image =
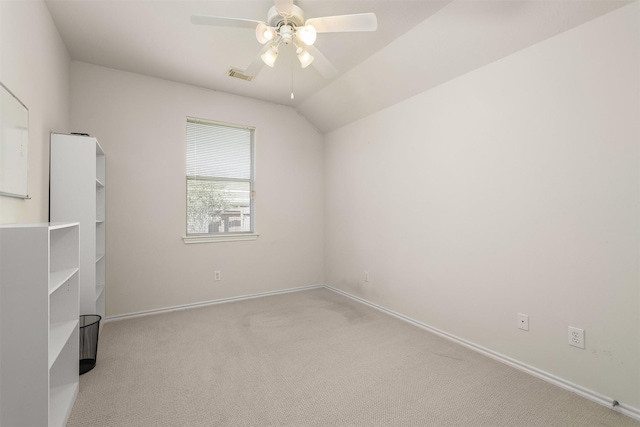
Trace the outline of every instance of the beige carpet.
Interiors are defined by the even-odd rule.
[[[640,426],[634,420],[345,297],[325,289],[316,289],[106,323],[100,338],[97,368],[80,377],[80,392],[68,423],[68,427],[107,426],[442,426]]]

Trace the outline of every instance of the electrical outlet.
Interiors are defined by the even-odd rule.
[[[525,330],[523,331],[528,331],[529,329],[529,316],[525,314],[519,313],[517,314],[518,320],[518,329]]]
[[[221,279],[221,272],[219,270],[215,270],[217,271],[214,271],[214,281],[220,281]]]
[[[368,271],[364,271],[364,280],[365,282],[369,282],[369,273]]]
[[[569,326],[568,329],[568,343],[569,345],[583,349],[585,348],[584,330],[582,329]]]

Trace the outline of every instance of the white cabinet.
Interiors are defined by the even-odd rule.
[[[105,315],[105,259],[105,155],[96,138],[86,136],[59,134],[52,133],[50,152],[50,221],[72,221],[80,223],[80,313]]]
[[[0,225],[0,426],[61,426],[65,425],[78,392],[79,368],[79,223],[47,223],[39,224]]]

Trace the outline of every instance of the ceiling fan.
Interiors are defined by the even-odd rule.
[[[375,31],[377,27],[377,19],[375,13],[366,13],[312,18],[305,21],[303,9],[293,4],[293,0],[274,0],[275,4],[268,12],[266,22],[239,18],[219,17],[196,15],[191,16],[191,23],[199,25],[224,26],[254,29],[258,42],[265,45],[243,73],[248,76],[256,76],[265,64],[270,67],[274,67],[279,53],[280,44],[294,45],[298,59],[303,69],[312,64],[325,78],[333,78],[339,72],[331,63],[314,45],[317,33]]]

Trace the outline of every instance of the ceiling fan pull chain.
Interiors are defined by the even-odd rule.
[[[291,97],[290,95],[291,100],[294,100],[294,87],[293,78],[294,68],[294,64],[292,61],[291,66]]]

